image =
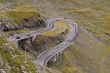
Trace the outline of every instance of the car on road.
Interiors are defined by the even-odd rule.
[[[63,18],[66,19],[68,18]]]
[[[20,39],[22,37],[17,36],[16,39]]]
[[[26,35],[29,36],[30,36],[30,34]]]

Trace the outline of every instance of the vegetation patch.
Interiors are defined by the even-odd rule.
[[[11,2],[17,1],[15,0],[0,0],[0,3]]]
[[[6,40],[6,38],[1,38],[0,36],[0,57],[2,62],[0,62],[1,63],[3,64],[0,64],[0,72],[2,73],[3,71],[7,73],[18,73],[27,72],[36,73],[37,69],[36,71],[36,68],[33,64],[29,59],[25,58],[24,54],[19,51],[21,50],[19,50],[13,46],[10,45],[9,47],[9,44]]]
[[[71,27],[68,23],[62,22],[58,21],[60,22],[56,22],[55,21],[53,30],[48,31],[42,34],[43,35],[48,36],[52,36],[50,37],[56,36],[61,33],[67,30],[69,31],[71,28]]]
[[[32,6],[19,6],[13,9],[8,10],[7,13],[10,18],[14,19],[17,24],[21,23],[23,20],[23,19],[30,18],[32,18],[30,17],[37,19],[35,20],[40,19],[42,19],[41,15],[39,14],[37,8],[36,8]]]

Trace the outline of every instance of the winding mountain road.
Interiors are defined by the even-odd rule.
[[[46,28],[44,28],[34,31],[32,31],[24,33],[14,35],[9,37],[8,40],[11,42],[16,42],[20,40],[25,39],[31,37],[36,37],[36,36],[41,34],[42,33],[53,29],[53,25],[47,24],[47,21],[46,22],[47,26],[46,24]]]
[[[70,32],[69,33],[69,34],[66,40],[58,45],[52,48],[51,50],[43,52],[40,56],[39,55],[36,61],[35,64],[37,64],[38,70],[39,73],[46,73],[45,68],[44,67],[48,64],[46,63],[56,55],[64,50],[71,45],[72,45],[77,36],[78,32],[78,28],[77,24],[72,21],[73,20],[59,18],[54,18],[49,20],[48,21],[48,25],[54,25],[54,22],[58,21],[62,21],[67,23],[72,27]]]
[[[58,45],[52,48],[51,50],[47,51],[47,50],[40,54],[35,62],[35,64],[36,64],[38,68],[38,72],[41,73],[46,73],[45,69],[45,65],[46,66],[48,61],[53,58],[53,57],[59,53],[60,53],[68,47],[73,44],[73,43],[77,36],[78,32],[78,28],[77,24],[72,21],[72,20],[60,18],[54,18],[46,21],[47,27],[45,29],[41,29],[38,31],[30,31],[30,32],[17,35],[16,35],[9,37],[9,41],[11,42],[16,41],[16,42],[23,39],[31,37],[34,37],[35,35],[35,37],[43,32],[45,32],[53,29],[54,27],[54,23],[57,21],[62,21],[68,23],[71,27],[69,34],[66,40]],[[16,38],[19,37],[21,38]]]

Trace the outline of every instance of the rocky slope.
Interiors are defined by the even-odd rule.
[[[64,28],[65,27],[61,22],[59,26],[59,24],[55,25],[55,28],[54,29],[47,32],[45,32],[37,36],[36,37],[34,41],[32,43],[32,47],[30,48],[28,53],[26,54],[31,55],[30,59],[32,59],[36,60],[38,55],[39,55],[43,52],[47,50],[49,50],[53,48],[55,46],[59,44],[64,41],[67,36],[67,35],[69,31],[69,30],[66,29],[62,30],[62,26]]]
[[[61,57],[60,55],[59,61],[56,62],[55,64],[56,64],[54,68],[52,65],[53,70],[56,66],[56,70],[57,68],[58,70],[63,72],[64,73],[77,73],[75,72],[80,73],[108,73],[110,72],[109,70],[110,64],[109,59],[110,59],[109,57],[110,53],[109,49],[110,47],[108,47],[102,43],[98,40],[92,37],[94,36],[89,32],[86,30],[82,28],[79,29],[79,34],[74,44],[75,45],[73,45],[66,49],[62,55]]]
[[[13,2],[17,0],[0,0],[0,4],[1,3]]]
[[[0,73],[37,73],[37,69],[35,65],[34,65],[32,60],[31,60],[27,57],[26,56],[24,52],[25,51],[23,51],[16,47],[17,46],[13,44],[8,42],[7,39],[8,38],[7,35],[10,36],[10,35],[13,36],[15,34],[17,34],[25,32],[32,30],[32,28],[37,29],[45,27],[45,24],[44,19],[37,11],[33,6],[28,6],[28,7],[23,5],[19,6],[19,3],[17,6],[12,9],[9,8],[9,9],[4,10],[4,12],[0,11],[0,35],[3,31],[4,33],[4,35],[0,36]],[[27,10],[27,12],[22,11],[21,9]]]
[[[28,29],[31,28],[29,29],[36,28],[45,27],[46,26],[44,20],[42,19],[38,20],[40,19],[36,19],[32,17],[28,18],[24,18],[19,24],[15,23],[15,21],[10,19],[1,19],[1,21],[0,22],[1,22],[0,26],[0,30],[5,31],[3,32],[9,31],[18,30],[26,28]],[[42,25],[41,26],[41,24],[42,24]]]
[[[31,60],[27,59],[22,52],[13,45],[13,46],[5,40],[7,39],[5,38],[0,37],[0,73],[26,73],[24,72],[29,73],[36,73],[37,71],[36,67],[34,66],[36,65],[33,65]]]
[[[110,1],[108,0],[82,0],[40,0],[35,3],[34,0],[29,0],[33,5],[37,6],[42,15],[46,17],[64,17],[72,19],[79,25],[79,33],[77,38],[74,44],[68,48],[60,55],[58,60],[57,62],[53,62],[49,64],[49,68],[47,68],[47,72],[50,73],[110,73],[110,69],[109,71],[110,65],[110,26],[109,28],[110,20]],[[5,72],[15,73],[16,72],[21,73],[25,71],[28,72],[36,73],[36,69],[32,62],[26,62],[26,61],[30,59],[32,61],[33,59],[32,57],[36,58],[36,56],[45,50],[47,50],[52,47],[63,41],[66,38],[63,31],[59,33],[57,32],[61,30],[58,30],[56,33],[53,29],[53,31],[37,36],[35,41],[33,42],[34,48],[33,46],[29,53],[25,53],[25,58],[23,53],[22,55],[22,53],[23,51],[17,49],[13,49],[7,48],[7,45],[9,44],[5,44],[5,46],[1,46],[0,53],[0,71],[2,72],[6,71]],[[19,7],[16,8],[18,9],[12,9],[11,13],[9,10],[8,13],[9,17],[13,18],[14,21],[19,24],[19,23],[27,21],[31,24],[34,24],[30,20],[34,21],[33,20],[32,16],[37,16],[34,12],[33,7],[29,6],[29,10],[23,6]],[[14,61],[13,58],[13,54],[17,55],[16,59]],[[20,9],[27,10],[28,10],[28,13],[20,11],[22,10]],[[6,13],[2,13],[5,15],[0,16],[3,17],[8,14]],[[16,13],[16,10],[19,12],[23,13],[22,14]],[[60,29],[65,28],[63,27],[62,27],[58,29]],[[26,16],[29,15],[28,17]],[[27,20],[30,19],[29,21]],[[1,40],[2,42],[2,37]],[[9,56],[8,58],[6,57]]]
[[[34,30],[39,30],[37,29],[42,28],[46,26],[46,25],[44,21],[45,20],[43,16],[39,15],[41,14],[39,13],[37,8],[34,7],[36,6],[24,4],[24,2],[21,2],[19,6],[19,1],[17,5],[16,4],[14,8],[10,8],[5,10],[4,11],[3,13],[1,9],[0,14],[1,14],[0,17],[0,30],[6,33],[6,36],[13,35],[17,33],[17,34],[30,31],[33,29]]]
[[[38,4],[39,8],[43,15],[50,17],[66,17],[74,20],[80,26],[78,27],[82,26],[79,31],[79,35],[76,41],[73,46],[72,46],[65,51],[64,52],[63,56],[61,57],[62,59],[57,62],[59,63],[54,63],[51,67],[51,68],[56,69],[62,72],[63,73],[109,73],[110,62],[110,56],[109,58],[110,52],[110,40],[109,36],[110,32],[109,33],[110,29],[109,25],[110,23],[110,12],[109,6],[110,8],[110,1],[108,0],[97,0],[99,1],[93,0],[83,0],[85,1],[79,0],[48,0],[42,1],[44,0],[39,0],[43,2],[40,4]],[[56,66],[53,65],[57,64],[56,65]]]

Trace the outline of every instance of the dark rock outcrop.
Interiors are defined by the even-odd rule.
[[[46,25],[44,19],[39,19],[37,20],[31,17],[32,18],[27,18],[23,19],[21,23],[19,24],[14,23],[14,21],[9,19],[8,20],[4,19],[1,19],[0,22],[0,30],[5,31],[3,32],[7,31],[16,30],[27,28],[32,28],[45,27]]]

